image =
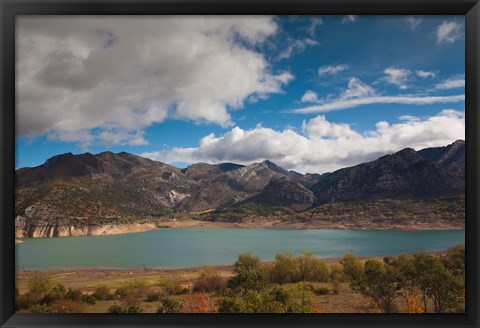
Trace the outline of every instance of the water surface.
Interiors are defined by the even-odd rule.
[[[392,254],[411,253],[421,250],[427,252],[440,251],[459,244],[464,244],[465,236],[464,230],[424,231],[392,231],[324,230],[264,229],[234,229],[212,228],[210,229],[161,229],[145,232],[106,236],[94,236],[22,239],[23,243],[16,245],[16,266],[20,269],[98,268],[140,268],[144,266],[151,268],[181,268],[197,266],[229,264],[233,263],[240,252],[250,251],[265,260],[273,260],[277,252],[288,251],[298,254],[310,249],[316,256],[325,258],[342,256],[350,250],[361,256],[371,256]]]

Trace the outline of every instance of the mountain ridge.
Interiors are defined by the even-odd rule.
[[[344,168],[325,174],[303,174],[285,169],[268,160],[248,165],[229,163],[210,164],[204,163],[195,163],[183,169],[125,152],[116,153],[104,152],[97,154],[86,153],[78,155],[67,153],[54,156],[41,165],[31,168],[21,168],[16,171],[16,216],[26,232],[36,225],[68,225],[81,226],[116,223],[126,223],[170,217],[182,212],[189,216],[219,208],[237,210],[252,203],[248,213],[252,213],[251,208],[259,208],[255,204],[261,205],[263,214],[266,206],[296,212],[308,211],[325,204],[340,202],[368,202],[384,199],[433,199],[444,196],[464,194],[465,185],[465,142],[459,140],[447,146],[423,149],[418,151],[408,148],[381,157],[375,160]]]

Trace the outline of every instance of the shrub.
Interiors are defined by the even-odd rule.
[[[100,286],[102,287],[98,287],[92,295],[98,300],[111,300],[113,296],[110,292],[108,288],[104,286]]]
[[[143,309],[139,306],[138,305],[134,306],[132,306],[120,305],[116,303],[114,304],[108,308],[107,312],[110,313],[118,314],[125,313],[135,314],[136,313],[141,313]]]
[[[85,310],[85,305],[80,302],[71,300],[58,300],[53,303],[50,307],[52,313],[83,313]]]
[[[44,297],[50,292],[51,288],[51,282],[50,277],[47,273],[39,272],[31,276],[28,282],[28,289],[33,300],[38,301]]]
[[[206,269],[195,279],[193,287],[193,291],[209,292],[218,291],[222,290],[226,283],[225,279],[220,276],[214,269]]]
[[[48,305],[44,304],[35,304],[31,306],[29,310],[30,313],[51,313],[50,307]]]
[[[60,284],[57,284],[52,290],[50,294],[51,294],[53,299],[58,300],[65,298],[67,291],[64,285]]]
[[[240,313],[244,312],[241,304],[236,298],[225,296],[226,297],[222,297],[218,303],[218,312],[221,313]]]
[[[84,302],[90,305],[95,305],[96,303],[96,298],[92,295],[87,295],[89,294],[85,295],[84,295],[82,299],[83,301]]]
[[[396,272],[392,267],[377,260],[370,260],[365,263],[364,272],[359,275],[353,275],[351,285],[352,290],[361,294],[365,297],[373,301],[383,313],[389,313],[397,311],[394,302],[397,297],[400,296],[401,282]]]
[[[116,290],[115,295],[121,298],[125,298],[126,297],[131,296],[139,298],[144,296],[144,295],[148,293],[149,288],[144,281],[136,280],[135,281],[129,282],[124,283],[124,285]]]
[[[81,290],[79,289],[75,289],[69,288],[65,295],[65,299],[75,301],[81,301],[83,297],[83,294]]]
[[[149,302],[154,302],[159,300],[160,298],[160,293],[156,293],[156,292],[154,293],[150,293],[148,294],[146,300],[144,301]]]
[[[309,252],[306,252],[296,258],[296,265],[298,273],[297,281],[315,281],[324,282],[328,281],[329,275],[328,267],[325,262],[319,259],[314,257],[313,253]]]
[[[293,313],[309,313],[313,312],[314,306],[314,297],[311,288],[306,282],[301,282],[297,284],[292,289],[287,292],[287,299],[286,306],[287,304],[286,312]]]
[[[189,292],[188,288],[187,288],[183,286],[179,282],[171,281],[172,282],[168,282],[164,288],[164,290],[167,294],[172,295],[180,295],[185,294]]]
[[[244,293],[248,290],[259,290],[263,288],[268,282],[268,272],[265,266],[260,262],[260,258],[258,256],[254,256],[249,253],[243,253],[238,256],[237,260],[234,264],[234,275],[227,281],[227,286],[231,288],[243,290]]]
[[[330,290],[328,288],[324,287],[321,287],[316,289],[315,288],[314,293],[317,295],[325,295],[329,294]]]
[[[156,313],[182,313],[183,309],[183,302],[180,300],[176,300],[170,297],[166,296],[162,297],[161,302],[157,309]]]
[[[449,270],[455,277],[465,282],[465,245],[459,245],[452,248],[448,249],[446,254],[441,257],[442,262],[445,268]]]
[[[345,273],[348,278],[353,279],[359,278],[362,274],[364,270],[364,266],[363,265],[353,252],[348,252],[343,258],[340,262],[343,268],[343,272]]]
[[[295,281],[297,276],[297,272],[296,261],[295,256],[291,253],[276,253],[275,261],[270,271],[270,279],[272,282],[280,284],[285,283],[290,283]]]
[[[444,267],[441,260],[431,255],[423,254],[417,254],[415,257],[415,263],[416,281],[422,293],[425,310],[427,304],[426,300],[427,298],[431,299],[434,306],[434,311],[438,313],[448,312],[454,309],[458,304],[464,292],[464,285],[462,281],[456,277]]]

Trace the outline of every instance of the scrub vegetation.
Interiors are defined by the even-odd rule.
[[[20,312],[41,313],[79,313],[86,312],[133,313],[151,312],[156,313],[329,313],[333,312],[348,313],[448,313],[465,311],[465,246],[457,246],[441,254],[420,253],[380,258],[359,259],[354,253],[348,253],[342,258],[330,263],[317,258],[310,251],[299,255],[288,253],[278,253],[273,262],[265,263],[259,257],[249,253],[240,254],[228,273],[218,271],[213,267],[204,268],[195,275],[188,275],[188,279],[178,279],[182,274],[163,275],[154,279],[131,279],[115,282],[116,286],[98,286],[94,289],[66,287],[62,284],[54,284],[50,273],[40,271],[30,275],[22,294],[16,288],[16,310]]]

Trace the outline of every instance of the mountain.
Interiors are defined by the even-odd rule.
[[[217,210],[226,217],[240,217],[245,213],[259,216],[303,211],[308,216],[309,211],[327,204],[351,202],[358,204],[386,199],[438,199],[445,196],[465,194],[465,142],[460,140],[445,147],[428,148],[418,151],[408,148],[376,160],[324,174],[304,174],[286,170],[270,161],[245,165],[230,163],[211,164],[203,163],[193,164],[184,169],[123,152],[117,154],[105,152],[96,155],[88,153],[77,155],[68,153],[52,157],[42,165],[31,168],[23,168],[16,171],[16,225],[22,228],[20,235],[28,235],[32,228],[38,226],[47,227],[68,226],[81,227],[101,224],[128,223],[170,217],[176,213],[195,218],[199,214],[210,212],[209,219],[214,220]],[[328,211],[321,210],[322,216],[328,215]]]
[[[421,156],[427,160],[432,161],[437,163],[448,170],[452,174],[458,178],[465,179],[465,141],[461,140],[456,140],[453,144],[443,147],[427,148],[419,151],[420,156]]]
[[[465,188],[464,171],[457,168],[464,166],[464,146],[461,141],[440,149],[430,148],[417,152],[411,148],[407,148],[394,154],[385,156],[373,161],[338,170],[322,178],[311,188],[316,198],[317,205],[342,201],[354,201],[385,198],[398,199],[430,198],[464,193]]]
[[[250,203],[267,204],[273,206],[280,206],[289,208],[298,211],[304,210],[311,207],[315,201],[315,196],[311,191],[298,182],[292,180],[284,176],[277,178],[272,178],[270,181],[260,193],[244,201],[246,203]]]

